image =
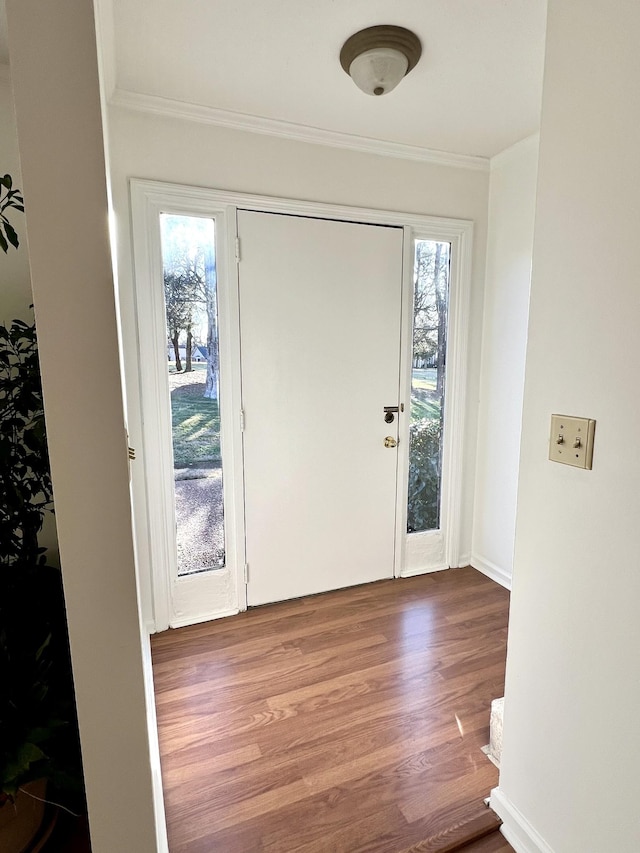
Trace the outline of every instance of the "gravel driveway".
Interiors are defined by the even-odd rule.
[[[179,468],[175,469],[176,537],[178,557],[178,575],[184,575],[224,566],[225,550],[223,516],[222,470],[215,464],[203,463],[203,468]],[[194,365],[194,371],[187,373],[169,373],[169,386],[172,396],[177,393],[182,397],[203,397],[205,374],[203,365]]]
[[[222,485],[222,468],[202,470],[203,476],[197,476],[199,471],[189,471],[189,479],[181,479],[178,471],[175,483],[178,565],[178,574],[182,575],[213,568],[218,568],[224,565],[224,544]]]

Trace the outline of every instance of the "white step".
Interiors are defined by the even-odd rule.
[[[492,701],[491,705],[489,754],[494,760],[499,767],[502,749],[503,729],[504,697]]]

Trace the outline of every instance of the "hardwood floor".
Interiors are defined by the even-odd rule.
[[[490,701],[503,694],[509,593],[469,567],[404,580],[388,581],[264,607],[219,621],[166,632],[152,638],[156,698],[170,853],[290,853],[410,853],[463,850],[490,853],[512,850],[496,830],[499,822],[482,800],[497,783],[497,770],[479,749],[488,742]]]

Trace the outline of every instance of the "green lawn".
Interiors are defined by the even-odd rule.
[[[432,391],[436,389],[437,372],[435,368],[416,369],[418,368],[412,370],[412,388],[417,390]]]
[[[172,415],[174,462],[175,467],[195,466],[199,463],[220,462],[220,448],[219,431],[220,427],[218,403],[204,398],[184,398],[173,396],[172,401]]]
[[[190,374],[173,374],[170,379],[174,461],[175,467],[208,467],[220,464],[220,426],[218,402],[204,398],[204,372],[201,365],[194,365],[194,371]]]
[[[411,422],[414,423],[427,419],[439,419],[440,415],[440,407],[438,402],[427,398],[421,398],[412,393],[411,402]]]
[[[412,374],[411,413],[411,422],[414,423],[425,420],[440,419],[440,405],[439,400],[435,399],[436,379],[436,371],[433,367],[424,369],[413,369]]]

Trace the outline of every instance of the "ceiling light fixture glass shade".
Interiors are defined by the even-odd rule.
[[[392,91],[409,71],[416,65],[421,56],[422,48],[420,41],[414,33],[404,28],[391,25],[379,25],[362,30],[350,37],[343,46],[340,55],[340,61],[345,72],[349,74],[360,89],[367,94],[378,96]]]
[[[389,48],[380,48],[366,51],[355,58],[349,68],[349,74],[357,86],[366,94],[378,96],[389,92],[395,88],[408,71],[408,59],[402,52]]]

